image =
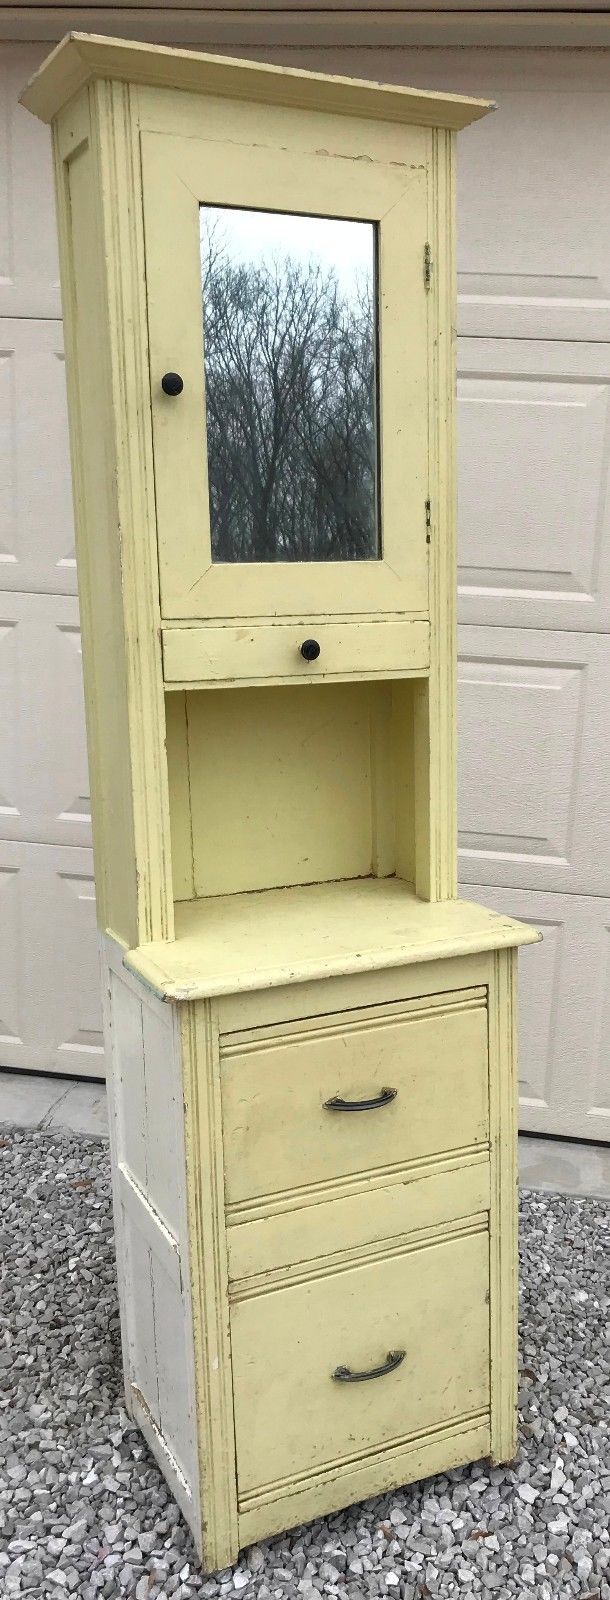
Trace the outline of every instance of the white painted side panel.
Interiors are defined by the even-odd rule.
[[[176,1072],[168,1072],[170,1048],[176,1050],[175,1026],[176,1012],[165,1006],[162,1019],[155,1016],[150,1009],[145,1009],[143,1015],[146,1109],[146,1138],[148,1169],[147,1184],[148,1192],[168,1228],[178,1237],[180,1229],[184,1182],[184,1155],[182,1145],[182,1086],[179,1060]]]
[[[182,1116],[182,1096],[180,1062],[176,1059],[175,1012],[171,1005],[160,1003],[142,986],[136,989],[134,981],[126,974],[112,977],[113,1013],[112,1020],[116,1052],[115,1082],[117,1086],[116,1102],[117,1160],[150,1201],[166,1228],[177,1238],[180,1232],[183,1179]]]
[[[194,1367],[186,1213],[181,1061],[176,1009],[158,1000],[123,969],[120,950],[109,938],[102,939],[107,1040],[110,1061],[109,1094],[116,1237],[126,1399],[197,1537],[200,1514]]]

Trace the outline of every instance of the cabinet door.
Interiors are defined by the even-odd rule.
[[[158,132],[142,133],[147,292],[162,611],[165,620],[322,618],[394,615],[425,618],[429,607],[426,523],[428,424],[427,299],[424,278],[430,133],[418,128],[401,129],[403,161],[384,159],[383,128],[370,135],[377,156],[354,160],[316,147],[316,130],[296,148],[277,131],[276,143],[218,136],[211,107],[205,107],[191,136]],[[178,395],[165,393],[160,381],[167,372],[179,374],[184,386]]]

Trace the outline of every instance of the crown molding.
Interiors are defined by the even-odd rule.
[[[489,100],[376,83],[365,79],[332,75],[217,55],[71,32],[44,61],[20,97],[24,107],[47,123],[91,80],[107,80],[219,96],[226,98],[375,119],[397,123],[460,130],[495,108]]]

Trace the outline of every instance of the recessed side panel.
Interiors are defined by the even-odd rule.
[[[182,1076],[175,1008],[162,1004],[122,968],[120,950],[110,939],[102,940],[106,1035],[109,1045],[109,1101],[113,1163],[113,1184],[126,1400],[129,1411],[135,1416],[197,1539],[200,1535],[198,1446],[191,1295],[187,1238]]]
[[[129,942],[142,932],[138,916],[128,694],[128,676],[121,580],[121,553],[116,533],[118,518],[116,479],[112,429],[104,425],[111,405],[108,314],[102,252],[98,172],[91,142],[88,99],[85,93],[72,114],[73,142],[69,143],[69,129],[58,129],[55,136],[56,182],[61,247],[66,356],[84,674],[87,715],[98,922]]]

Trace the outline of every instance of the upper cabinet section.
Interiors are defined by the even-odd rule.
[[[450,470],[444,474],[438,438],[451,432],[451,133],[488,109],[483,102],[75,35],[58,48],[23,96],[29,108],[56,122],[56,150],[72,193],[71,165],[81,148],[75,118],[85,111],[100,135],[89,150],[97,177],[102,239],[101,279],[116,297],[109,308],[111,342],[128,300],[147,339],[137,397],[139,430],[155,524],[117,524],[122,564],[145,531],[156,541],[159,592],[151,598],[160,621],[166,686],[424,675],[429,671],[431,622],[440,591],[437,562],[451,517]],[[115,344],[110,432],[123,444],[128,440],[120,415],[128,381],[122,334]],[[135,250],[125,255],[112,221],[113,206],[138,236]]]

